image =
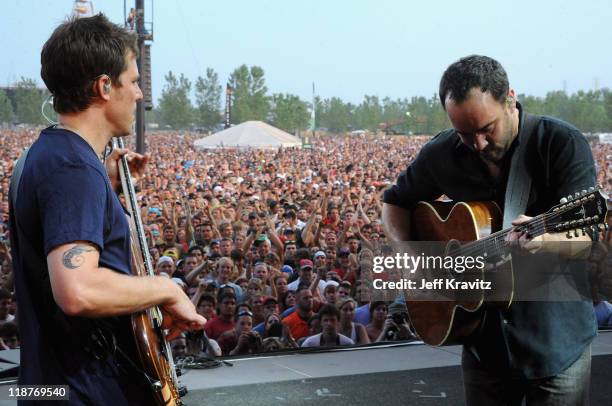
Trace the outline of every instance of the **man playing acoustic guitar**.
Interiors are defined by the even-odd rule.
[[[135,36],[101,15],[73,20],[60,25],[43,47],[41,58],[43,80],[54,97],[54,108],[59,115],[59,124],[45,129],[29,150],[18,187],[11,187],[11,195],[18,193],[11,211],[11,234],[22,346],[19,385],[68,385],[70,405],[154,405],[151,389],[140,369],[129,315],[158,304],[166,314],[162,327],[171,329],[168,339],[186,329],[202,329],[206,321],[177,284],[162,276],[139,277],[131,276],[130,231],[124,210],[116,193],[120,190],[118,163],[120,156],[127,154],[134,175],[142,175],[147,158],[121,149],[104,158],[105,147],[113,137],[128,135],[131,131],[136,103],[143,96],[138,84],[137,51]]]
[[[448,67],[440,82],[439,97],[454,128],[439,134],[423,147],[419,154],[384,195],[383,219],[388,237],[396,241],[410,241],[410,212],[419,201],[432,201],[443,195],[457,201],[493,201],[503,208],[513,153],[518,153],[519,135],[525,126],[525,115],[503,68],[498,62],[488,57],[473,55],[461,59]],[[520,405],[525,398],[528,405],[584,405],[588,403],[591,356],[590,344],[596,333],[592,304],[587,301],[515,301],[508,309],[488,308],[482,326],[464,347],[462,362],[467,405]],[[590,148],[584,136],[571,125],[549,117],[538,117],[524,146],[525,168],[531,179],[526,211],[511,223],[517,226],[550,209],[562,198],[595,185],[595,168]],[[509,234],[509,240],[520,249],[529,250],[535,243],[529,233],[516,231]],[[567,239],[564,234],[544,234],[546,242]],[[587,235],[572,240],[591,241]]]

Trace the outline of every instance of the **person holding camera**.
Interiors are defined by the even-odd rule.
[[[383,326],[383,328],[380,334],[376,340],[376,342],[387,341],[395,341],[415,339],[416,338],[411,329],[408,319],[408,314],[406,304],[395,302],[388,306],[388,314]]]
[[[235,315],[235,325],[234,329],[226,332],[221,335],[217,341],[222,351],[223,355],[241,355],[261,352],[262,348],[262,338],[258,333],[252,330],[253,324],[253,313],[247,310],[242,310]]]

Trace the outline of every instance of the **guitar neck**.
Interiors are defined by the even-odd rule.
[[[127,210],[134,223],[139,246],[147,275],[153,276],[154,272],[152,264],[152,259],[149,252],[139,207],[137,200],[132,177],[130,171],[126,155],[121,157],[119,165],[119,172]],[[115,146],[119,148],[125,148],[123,139],[118,137],[113,139]]]
[[[496,257],[505,253],[509,247],[508,236],[510,232],[517,231],[517,232],[524,231],[528,233],[533,238],[547,233],[546,214],[542,214],[533,218],[527,222],[516,227],[512,227],[499,231],[479,240],[463,245],[462,249],[462,253],[468,253],[471,255],[485,255],[489,257]]]
[[[570,231],[574,229],[574,236],[578,237],[578,230],[582,229],[582,233],[603,231],[607,226],[605,222],[608,205],[607,200],[598,189],[592,188],[592,190],[581,192],[563,199],[560,204],[555,206],[545,213],[537,216],[518,226],[509,228],[492,234],[485,238],[464,245],[461,251],[475,255],[483,255],[495,257],[506,253],[509,247],[508,236],[509,232],[526,232],[532,238],[548,233],[553,233],[567,231],[570,238]]]

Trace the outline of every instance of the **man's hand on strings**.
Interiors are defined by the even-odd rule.
[[[519,226],[529,221],[534,217],[524,216],[526,215],[521,215],[512,221],[513,230],[508,233],[507,240],[512,247],[528,251],[533,253],[538,251],[542,245],[541,237],[534,238],[526,231],[519,229]]]
[[[564,257],[579,258],[583,258],[588,257],[592,242],[588,235],[572,236],[571,239],[567,237],[566,232],[554,233],[544,233],[535,237],[524,231],[515,230],[509,233],[507,239],[511,246],[533,253],[554,253]],[[517,227],[533,218],[521,214],[518,218],[512,221],[512,226]]]
[[[105,166],[113,189],[117,192],[121,190],[121,182],[119,174],[119,162],[122,156],[126,155],[130,172],[134,180],[137,181],[141,179],[144,175],[146,165],[149,160],[149,155],[144,155],[136,153],[124,148],[115,148],[105,161]]]

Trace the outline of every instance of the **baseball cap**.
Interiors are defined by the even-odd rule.
[[[316,259],[320,257],[326,258],[326,256],[325,252],[321,251],[317,251],[314,255],[314,259]]]
[[[184,288],[187,286],[184,281],[179,278],[175,277],[174,276],[171,280],[181,287]]]
[[[236,296],[234,292],[233,294],[233,291],[224,290],[219,294],[218,299],[218,303],[221,303],[226,297],[230,297],[236,300]]]
[[[163,256],[166,256],[174,259],[174,260],[178,259],[179,256],[177,251],[175,250],[177,249],[169,249],[163,252]]]
[[[158,259],[157,264],[158,267],[163,264],[166,263],[174,264],[174,260],[171,257],[167,256],[162,256]]]
[[[289,274],[293,273],[293,268],[289,265],[284,265],[281,269],[282,272],[285,273],[289,273]]]
[[[350,250],[347,248],[341,248],[338,252],[338,256],[342,257],[351,255],[350,254]]]
[[[270,302],[273,302],[278,304],[278,301],[276,297],[272,296],[268,296],[263,298],[263,305],[265,305]]]
[[[304,269],[308,268],[312,270],[314,266],[312,261],[308,259],[303,259],[299,261],[300,269]]]
[[[327,288],[332,286],[336,288],[339,286],[339,282],[332,280],[328,280],[330,281],[327,281],[324,288],[324,292],[328,290],[329,289]]]

